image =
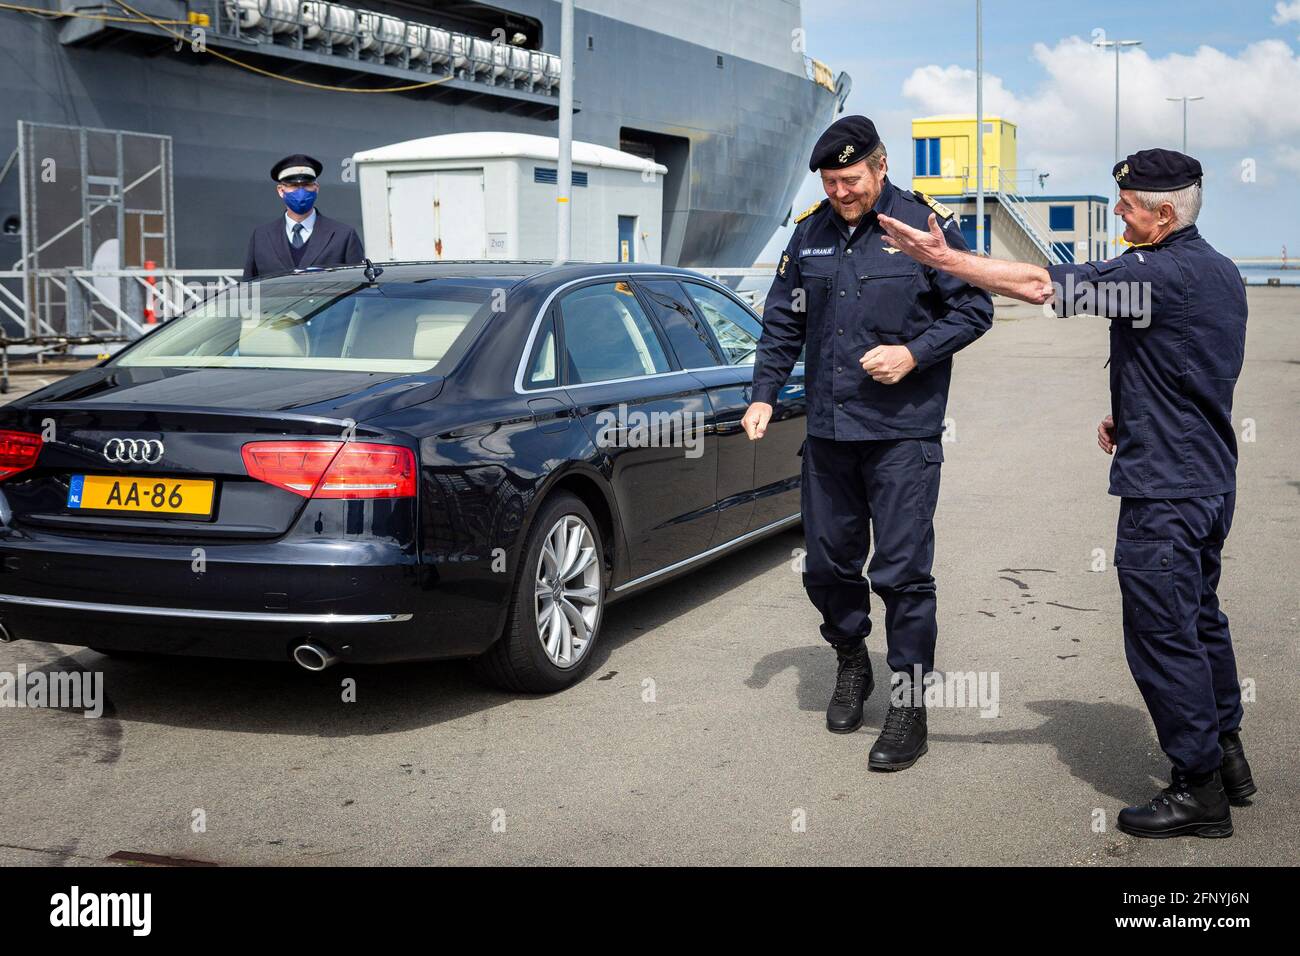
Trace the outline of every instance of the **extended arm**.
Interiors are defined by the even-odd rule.
[[[1052,282],[1046,269],[1037,265],[982,257],[953,248],[946,241],[934,215],[930,214],[928,234],[883,214],[878,217],[882,228],[893,245],[921,263],[991,292],[1038,304],[1049,302],[1053,296]]]
[[[991,328],[994,311],[991,298],[985,290],[953,273],[933,269],[929,274],[931,288],[942,304],[941,314],[922,334],[907,343],[907,347],[913,356],[918,368],[924,369],[947,359],[976,340]],[[965,256],[966,244],[950,219],[942,231],[949,252]]]

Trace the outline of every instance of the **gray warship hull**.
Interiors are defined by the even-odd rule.
[[[392,58],[347,57],[231,26],[228,3],[147,0],[73,8],[73,0],[32,0],[77,15],[50,19],[0,9],[0,152],[14,150],[17,121],[164,134],[172,140],[173,263],[182,269],[240,266],[250,231],[280,211],[268,171],[287,152],[307,152],[325,163],[320,207],[333,217],[360,224],[360,194],[346,167],[352,153],[383,144],[447,132],[499,130],[557,135],[557,90],[486,81],[450,70],[441,83],[404,92],[353,93],[319,87],[377,88],[419,81],[421,74]],[[728,6],[730,17],[681,1],[645,6],[618,0],[584,0],[575,14],[575,138],[648,155],[669,167],[664,196],[664,263],[748,267],[789,211],[812,140],[833,117],[843,93],[812,80],[798,42],[800,7],[782,0],[753,0]],[[517,30],[540,50],[558,55],[560,6],[555,0],[504,0],[493,5],[454,3],[370,3],[369,9],[491,36],[494,22]],[[17,176],[0,180],[0,219],[13,223],[21,212]],[[6,267],[22,258],[20,246],[10,234],[0,249]],[[200,30],[207,48],[239,61],[238,65],[178,39],[198,36],[204,10],[209,18]]]

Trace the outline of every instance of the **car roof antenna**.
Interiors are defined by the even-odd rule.
[[[369,258],[364,258],[363,261],[365,267],[364,271],[364,275],[367,281],[371,283],[375,282],[379,276],[383,274],[384,270],[382,266],[375,265]]]

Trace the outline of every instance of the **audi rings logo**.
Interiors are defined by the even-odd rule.
[[[153,440],[112,438],[106,444],[103,450],[103,455],[107,461],[122,464],[153,464],[161,460],[164,452],[164,445],[160,440]]]

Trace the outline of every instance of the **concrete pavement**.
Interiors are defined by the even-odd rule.
[[[1108,460],[1095,446],[1095,425],[1108,410],[1105,321],[1046,319],[1029,309],[1005,310],[989,335],[959,356],[949,409],[956,440],[947,444],[937,527],[941,670],[998,673],[999,715],[984,718],[976,707],[930,709],[931,751],[914,768],[898,774],[868,774],[865,760],[887,704],[883,685],[868,703],[866,728],[846,737],[826,733],[822,715],[835,670],[796,571],[801,532],[783,534],[610,610],[589,678],[565,694],[520,699],[478,686],[461,663],[333,670],[315,676],[281,665],[185,660],[112,661],[90,650],[22,642],[0,647],[0,671],[45,666],[102,670],[111,708],[101,720],[50,710],[0,710],[0,863],[97,864],[122,851],[235,864],[523,863],[1057,864],[1062,865],[1294,864],[1300,861],[1300,793],[1295,728],[1300,721],[1297,638],[1300,626],[1300,291],[1252,288],[1248,359],[1235,401],[1239,436],[1252,418],[1254,441],[1242,442],[1236,522],[1226,549],[1222,601],[1232,621],[1242,678],[1251,682],[1243,734],[1261,791],[1253,806],[1235,810],[1232,840],[1137,841],[1113,830],[1116,811],[1157,791],[1168,769],[1124,660],[1117,584],[1110,563],[1118,501],[1105,495]],[[878,681],[884,671],[883,634],[870,640]],[[341,702],[341,680],[356,678],[357,703]]]

